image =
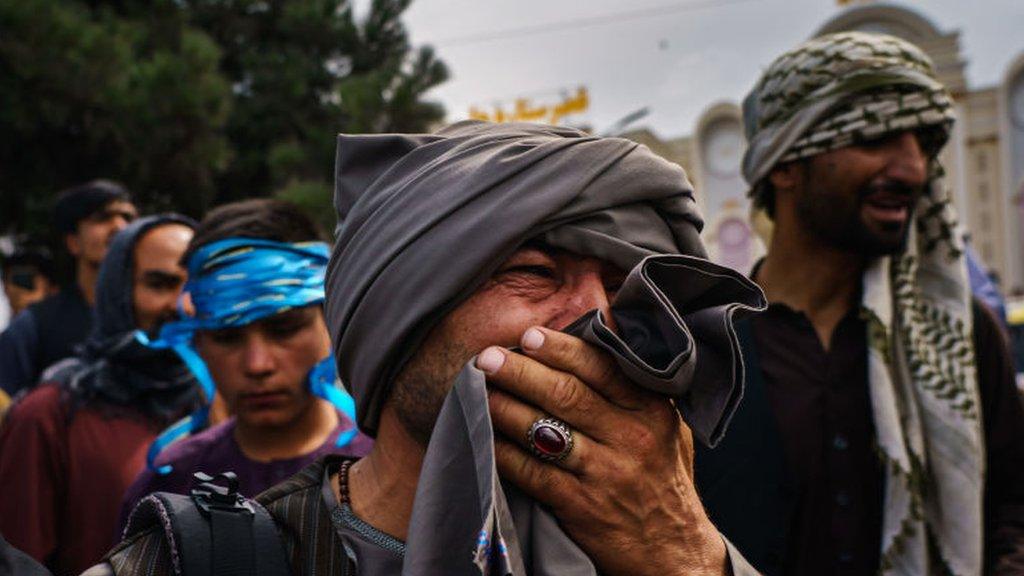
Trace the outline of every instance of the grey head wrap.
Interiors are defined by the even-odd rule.
[[[152,420],[159,426],[167,425],[197,407],[201,399],[195,380],[173,352],[152,350],[135,340],[136,324],[133,305],[134,273],[134,247],[146,233],[156,227],[169,224],[179,224],[195,229],[195,220],[176,214],[164,214],[137,219],[114,238],[101,266],[97,282],[94,325],[89,337],[76,351],[76,356],[57,364],[49,371],[53,375],[49,379],[62,385],[72,408],[87,404],[101,407],[107,413],[137,415]]]
[[[623,337],[611,333],[595,311],[577,321],[569,331],[607,350],[637,384],[672,396],[698,439],[713,444],[721,435],[740,396],[742,363],[733,329],[733,317],[764,306],[762,292],[740,274],[708,262],[698,235],[701,223],[685,172],[628,140],[595,138],[571,129],[535,125],[462,122],[430,135],[339,136],[335,203],[341,223],[328,271],[326,314],[341,377],[355,397],[360,427],[373,434],[392,381],[432,327],[480,286],[525,241],[535,239],[583,255],[604,259],[631,272],[612,307]],[[496,474],[484,376],[470,361],[458,376],[435,426],[420,475],[402,574],[554,574],[568,567],[592,575],[594,568],[546,511],[513,489],[504,490]]]
[[[930,156],[929,183],[917,206],[905,251],[870,263],[863,278],[861,313],[868,321],[868,370],[878,451],[887,475],[881,547],[881,573],[905,575],[979,575],[982,567],[982,503],[984,457],[971,330],[970,295],[961,235],[948,193],[941,187],[941,168],[936,157],[954,122],[953,102],[944,86],[936,80],[930,60],[918,47],[892,36],[854,32],[828,35],[805,42],[773,62],[743,104],[749,146],[742,169],[756,199],[763,191],[766,178],[776,165],[909,130],[917,131],[923,151]]]

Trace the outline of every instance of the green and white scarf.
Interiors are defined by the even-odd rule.
[[[945,142],[954,119],[952,101],[946,89],[935,79],[930,59],[914,45],[890,36],[854,32],[829,35],[811,40],[776,59],[744,102],[744,119],[749,145],[742,166],[755,198],[762,193],[765,179],[776,165],[909,130],[919,131],[925,151],[932,154],[930,187],[917,206],[907,248],[899,254],[873,261],[864,275],[862,311],[869,328],[868,374],[879,453],[887,474],[880,569],[881,574],[980,576],[982,561],[984,451],[971,330],[970,293],[957,219],[948,196],[940,186],[941,167],[933,157]]]

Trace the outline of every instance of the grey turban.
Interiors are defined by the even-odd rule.
[[[394,379],[429,331],[449,312],[479,287],[525,240],[539,238],[556,247],[609,261],[629,271],[646,256],[657,254],[684,254],[703,259],[706,253],[698,235],[702,224],[685,171],[630,140],[592,137],[572,129],[526,124],[496,125],[471,121],[455,124],[433,135],[342,135],[338,138],[335,203],[340,225],[327,276],[327,319],[340,375],[356,399],[360,429],[375,435],[380,411]]]
[[[565,330],[607,351],[635,384],[671,396],[697,438],[712,445],[720,438],[741,394],[742,362],[733,328],[734,317],[765,307],[763,293],[742,275],[708,262],[698,234],[702,224],[684,171],[630,140],[592,137],[571,129],[535,125],[462,122],[432,135],[339,136],[335,199],[340,225],[327,276],[326,314],[341,377],[355,396],[360,427],[373,435],[394,378],[436,324],[477,289],[524,241],[539,239],[555,247],[605,260],[631,272],[611,305],[619,333],[611,333],[600,313],[592,311]],[[595,574],[585,554],[564,534],[547,511],[497,478],[484,376],[470,361],[457,377],[438,418],[420,472],[402,574]]]

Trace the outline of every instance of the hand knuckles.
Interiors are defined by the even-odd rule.
[[[610,358],[602,354],[592,362],[597,379],[601,382],[607,383],[620,380],[619,368]]]
[[[513,382],[519,383],[526,382],[530,377],[530,372],[528,362],[523,358],[517,355],[510,353],[507,361],[508,367],[508,377]]]
[[[549,490],[551,487],[551,473],[544,467],[531,460],[526,459],[520,463],[520,474],[527,484]]]
[[[666,430],[675,430],[682,424],[681,417],[678,411],[672,403],[667,401],[656,401],[648,404],[646,412],[649,414],[649,421],[653,425]]]
[[[575,340],[576,345],[568,347],[568,355],[572,366],[584,366],[591,361],[591,357],[592,355],[590,346],[582,340]]]
[[[584,401],[585,395],[579,382],[575,377],[567,374],[563,374],[557,378],[552,387],[551,392],[551,397],[555,405],[560,409],[567,412],[573,412],[579,410]]]
[[[505,396],[498,393],[492,393],[489,399],[490,412],[493,419],[498,420],[505,420],[509,418],[510,414],[510,408],[508,399]]]

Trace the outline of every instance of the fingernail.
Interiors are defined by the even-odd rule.
[[[524,334],[521,340],[521,344],[525,350],[537,350],[543,345],[545,338],[544,333],[535,328],[529,328]]]
[[[497,347],[489,347],[479,354],[476,361],[476,367],[489,374],[496,372],[503,366],[505,359],[505,354]]]

